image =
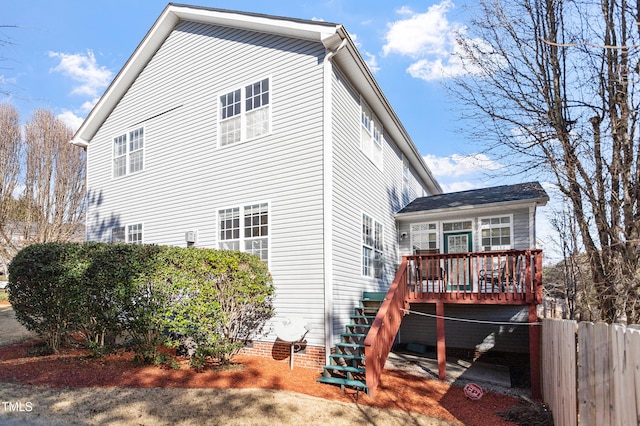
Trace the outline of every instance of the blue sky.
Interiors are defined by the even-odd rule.
[[[464,31],[468,10],[462,5],[449,0],[406,1],[338,0],[291,1],[279,0],[198,0],[182,2],[203,6],[333,22],[343,24],[352,36],[390,102],[445,191],[456,191],[515,182],[507,176],[500,176],[500,164],[478,154],[481,147],[473,143],[464,131],[464,124],[459,118],[454,100],[449,98],[443,85],[447,82],[447,76],[458,75],[461,71],[452,55],[455,48],[453,37],[455,31]],[[22,0],[4,3],[0,20],[0,39],[10,42],[0,47],[0,90],[11,92],[7,95],[0,94],[0,102],[8,101],[19,109],[23,121],[27,120],[35,108],[43,107],[51,110],[73,128],[77,127],[143,38],[167,4],[160,0],[90,0]],[[490,177],[482,171],[488,170],[499,176]]]

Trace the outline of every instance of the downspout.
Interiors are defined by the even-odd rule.
[[[333,329],[333,205],[333,158],[332,117],[332,69],[331,58],[348,43],[346,37],[336,49],[327,51],[323,60],[323,188],[323,237],[324,259],[324,294],[325,364],[328,364],[332,345]]]

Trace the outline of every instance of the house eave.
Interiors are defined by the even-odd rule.
[[[527,208],[533,206],[545,206],[548,200],[545,198],[538,198],[534,199],[500,202],[475,205],[466,205],[429,210],[415,211],[417,212],[396,213],[395,218],[399,221],[406,221],[431,219],[445,215],[455,213],[463,213],[468,212],[470,216],[478,216],[484,214],[494,213],[501,210],[520,208]]]

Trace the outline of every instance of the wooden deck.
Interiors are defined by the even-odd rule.
[[[462,304],[492,304],[525,305],[540,303],[542,296],[542,250],[509,250],[501,251],[478,252],[455,254],[427,254],[407,257],[406,298],[409,303],[434,303],[438,302]]]
[[[525,250],[492,251],[452,254],[427,254],[404,257],[392,284],[364,342],[366,363],[366,383],[371,396],[375,394],[381,373],[405,312],[411,303],[432,303],[436,304],[437,324],[437,350],[440,380],[444,380],[446,376],[446,358],[444,317],[446,304],[528,305],[529,323],[537,323],[536,305],[542,301],[542,249]],[[539,399],[541,394],[540,383],[540,337],[539,326],[529,325],[529,336],[531,375],[531,391],[534,398]]]

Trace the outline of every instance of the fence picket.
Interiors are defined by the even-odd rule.
[[[618,324],[592,323],[585,322],[578,324],[571,320],[543,319],[542,339],[543,381],[542,386],[544,399],[552,410],[555,424],[559,426],[572,425],[591,426],[624,425],[640,425],[640,328],[636,326],[626,327]]]
[[[594,352],[592,347],[592,343],[594,338],[594,324],[590,322],[581,322],[578,326],[578,390],[579,402],[578,407],[580,424],[586,426],[596,426],[595,419],[595,369]]]

